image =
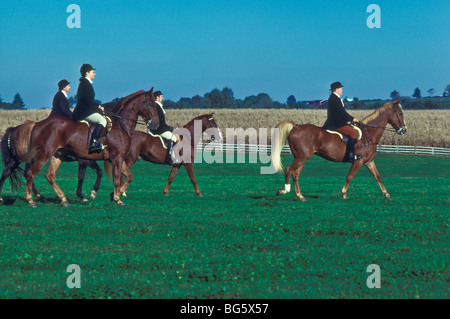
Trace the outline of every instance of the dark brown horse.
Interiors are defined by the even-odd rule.
[[[182,139],[186,138],[190,139],[190,158],[178,164],[173,164],[168,181],[163,192],[167,195],[171,184],[177,173],[181,164],[185,167],[192,183],[194,187],[195,193],[199,196],[203,196],[198,188],[194,172],[194,168],[193,164],[196,152],[196,147],[203,134],[206,133],[211,136],[211,140],[219,141],[223,136],[217,126],[213,113],[196,117],[182,127],[187,130],[182,136]],[[125,159],[126,165],[130,168],[138,160],[144,160],[158,164],[165,164],[167,149],[163,147],[159,137],[154,137],[143,132],[135,131],[132,138],[130,150]],[[129,184],[127,180],[122,189],[124,194]],[[105,166],[105,171],[108,176],[108,171]],[[184,152],[180,150],[180,156]],[[176,135],[177,130],[173,131]],[[218,139],[215,138],[218,134]],[[198,125],[195,124],[197,120]]]
[[[20,156],[23,156],[24,152],[20,145],[16,145],[16,140],[20,140],[20,137],[25,134],[31,134],[32,129],[37,122],[29,121],[24,124],[14,127],[8,128],[2,138],[1,148],[4,167],[0,180],[0,194],[6,179],[10,177],[10,184],[13,191],[16,191],[22,184],[20,178],[31,166],[31,162],[25,163],[25,170],[18,166],[25,160]],[[76,194],[82,201],[87,201],[87,199],[82,192],[82,185],[87,167],[89,167],[96,172],[96,180],[93,189],[90,193],[91,198],[94,199],[99,188],[103,172],[96,162],[96,161],[77,158],[63,149],[58,150],[54,156],[64,162],[78,161],[78,182]],[[43,202],[46,200],[37,189],[33,182],[33,190],[34,196]],[[0,204],[3,200],[1,196],[0,196]]]
[[[305,162],[315,154],[331,161],[342,162],[345,154],[346,146],[338,135],[332,134],[327,132],[323,128],[310,124],[298,125],[291,121],[283,121],[277,127],[279,130],[272,149],[272,165],[276,171],[282,171],[282,166],[280,156],[282,147],[287,138],[294,160],[289,166],[284,169],[285,175],[285,187],[278,190],[277,195],[282,195],[290,192],[290,176],[292,176],[294,184],[296,196],[302,200],[306,198],[301,194],[298,182],[300,172]],[[385,130],[389,122],[398,134],[405,134],[407,130],[401,106],[398,101],[387,103],[362,120],[360,126],[363,133],[363,137],[355,146],[356,154],[363,157],[353,163],[347,176],[346,182],[342,189],[342,195],[343,199],[347,199],[347,190],[350,183],[356,173],[363,164],[367,167],[379,184],[382,192],[386,199],[392,199],[383,184],[374,162],[377,145]]]
[[[56,183],[55,176],[61,162],[53,156],[58,149],[62,148],[80,158],[95,160],[105,160],[111,162],[113,166],[114,186],[114,191],[111,195],[111,200],[120,205],[124,205],[120,198],[120,182],[122,170],[127,176],[131,173],[124,163],[124,157],[128,153],[131,142],[131,137],[138,122],[138,117],[142,116],[149,127],[153,130],[159,126],[159,118],[157,114],[152,88],[149,92],[143,91],[138,91],[120,100],[115,109],[112,118],[113,126],[110,132],[102,138],[103,144],[107,146],[100,154],[89,154],[87,142],[88,138],[88,129],[86,124],[72,121],[57,117],[52,117],[36,123],[27,142],[28,146],[24,148],[29,150],[26,155],[32,154],[33,162],[26,175],[27,182],[26,191],[26,199],[31,207],[37,207],[32,197],[32,187],[34,179],[46,162],[50,160],[45,176],[57,194],[63,206],[68,206],[67,198]]]

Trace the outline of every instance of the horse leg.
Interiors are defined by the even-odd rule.
[[[0,195],[1,193],[5,180],[12,175],[12,172],[18,167],[20,163],[16,161],[12,161],[5,167],[2,173],[2,175],[0,179]],[[3,198],[0,196],[0,203],[2,203],[3,202]]]
[[[123,162],[122,166],[122,170],[121,172],[122,174],[121,179],[120,177],[121,184],[120,189],[120,193],[126,195],[125,193],[129,185],[132,181],[133,180],[133,176],[131,172],[125,162]],[[125,175],[126,180],[124,181],[123,177],[122,176]]]
[[[87,164],[88,162],[88,160],[80,159],[78,161],[78,182],[77,186],[76,195],[83,201],[88,201],[88,200],[82,193],[82,185],[85,178]]]
[[[194,187],[195,192],[199,197],[203,197],[203,196],[200,191],[197,185],[196,179],[194,174],[194,170],[193,163],[188,163],[184,165],[187,171],[192,183]]]
[[[113,164],[113,178],[114,190],[110,195],[110,199],[116,203],[120,206],[125,206],[125,205],[120,199],[121,191],[120,193],[122,175],[122,171],[124,162],[122,157],[121,159],[119,154],[118,157],[112,164]]]
[[[29,207],[37,207],[37,205],[34,201],[32,197],[32,192],[34,181],[34,179],[42,168],[43,168],[48,159],[49,158],[43,155],[41,155],[37,157],[36,158],[33,163],[30,167],[26,172],[26,178],[27,182],[26,189],[26,200],[29,204]]]
[[[65,207],[69,207],[69,203],[65,195],[59,187],[56,182],[56,174],[61,164],[61,160],[53,156],[52,156],[49,161],[49,165],[46,173],[45,176],[48,181],[61,201],[61,206]]]
[[[168,195],[168,191],[171,184],[177,173],[179,169],[179,166],[173,166],[170,172],[168,180],[163,192],[165,194],[163,195]],[[189,175],[190,177],[190,174]]]
[[[41,194],[35,185],[35,184],[33,181],[32,187],[32,191],[34,195],[40,202],[45,203],[47,202],[47,199],[43,196]],[[31,165],[31,163],[27,163],[25,164],[24,177],[26,178],[27,171],[30,169]]]
[[[391,200],[391,197],[387,191],[383,183],[380,175],[375,165],[374,161],[371,161],[365,164],[378,183],[383,194],[387,200]]]
[[[345,201],[347,198],[347,190],[349,186],[349,185],[357,171],[359,170],[362,164],[362,161],[354,161],[352,165],[346,179],[346,181],[341,191],[342,197]]]
[[[100,167],[97,163],[97,162],[93,160],[88,162],[88,166],[90,167],[96,172],[97,176],[96,181],[94,185],[93,189],[90,193],[90,197],[93,199],[95,199],[100,186],[101,180],[103,173],[102,169]]]
[[[277,195],[283,195],[290,192],[291,188],[290,181],[291,175],[298,169],[302,167],[305,161],[303,161],[297,158],[294,158],[294,161],[288,166],[284,169],[285,175],[285,186],[284,188],[277,191]],[[297,187],[296,189],[296,196],[297,194]],[[298,189],[298,194],[300,194],[300,192]],[[298,177],[297,180],[298,182]]]
[[[295,191],[296,196],[302,201],[306,201],[305,197],[301,194],[299,184],[299,177],[302,167],[303,169],[304,162],[300,164],[300,165],[292,174],[293,181],[294,185]]]

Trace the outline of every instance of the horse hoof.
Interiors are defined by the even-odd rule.
[[[163,191],[164,196],[165,195],[168,195],[168,191]]]
[[[306,198],[302,196],[297,196],[299,199],[299,201],[306,201]]]
[[[196,194],[200,197],[203,197],[203,194],[200,193]]]
[[[81,201],[84,202],[88,202],[88,199],[87,198],[83,196],[82,198],[81,196]]]
[[[34,203],[29,203],[29,206],[27,207],[36,208],[37,208],[37,204],[33,202]]]
[[[0,204],[2,204],[4,200],[2,199],[4,198],[0,197]]]
[[[124,207],[125,206],[125,202],[124,204],[123,202],[119,200],[119,201],[116,202],[119,207]]]
[[[67,201],[63,201],[65,202],[61,202],[61,207],[67,207],[65,208],[69,207],[69,202]]]
[[[390,195],[388,193],[386,196],[385,194],[385,199],[389,201],[393,200],[392,199]]]
[[[127,195],[125,191],[122,195],[122,196],[127,197]]]
[[[92,200],[93,198],[93,201],[96,197],[96,190],[95,192],[94,190],[90,192],[90,196]]]
[[[279,189],[276,194],[277,195],[282,195],[286,194],[286,193],[285,189]]]

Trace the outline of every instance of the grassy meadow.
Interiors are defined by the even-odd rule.
[[[46,203],[39,203],[36,209],[28,208],[24,200],[24,191],[12,194],[7,181],[2,194],[5,200],[0,207],[0,265],[2,272],[0,279],[0,298],[308,298],[449,298],[450,271],[449,266],[449,209],[450,163],[446,157],[378,155],[376,163],[392,201],[385,201],[375,180],[364,166],[357,174],[349,188],[347,201],[341,199],[340,192],[350,165],[343,163],[334,163],[315,157],[306,163],[300,178],[300,185],[307,202],[298,202],[292,192],[281,197],[274,194],[284,183],[283,175],[260,175],[261,164],[210,164],[200,163],[195,165],[197,180],[204,197],[197,197],[185,170],[181,168],[166,197],[162,193],[170,168],[141,161],[131,168],[135,178],[124,199],[126,206],[121,208],[108,201],[113,186],[104,179],[97,198],[84,204],[75,196],[77,163],[63,163],[56,179],[72,203],[69,208],[61,208],[42,172],[35,182],[43,195],[51,199]],[[366,270],[371,263],[381,267],[381,289],[369,289],[365,283],[369,275]],[[81,267],[81,289],[69,289],[65,283],[70,274],[65,270],[72,263]],[[96,179],[93,171],[89,171],[83,187],[86,195]],[[282,159],[287,166],[293,158],[286,154]]]
[[[225,128],[255,128],[257,133],[258,128],[273,128],[280,122],[288,119],[300,124],[309,123],[322,126],[326,119],[326,110],[271,110],[265,109],[261,110],[249,109],[238,110],[226,109],[211,110],[199,109],[180,110],[168,109],[166,116],[166,120],[169,125],[176,127],[182,126],[196,116],[214,111],[216,120],[225,135]],[[421,146],[450,147],[450,137],[447,133],[450,129],[450,110],[404,110],[405,118],[408,128],[408,133],[402,136],[386,131],[379,144],[390,145],[402,145]],[[12,111],[0,110],[0,134],[3,134],[7,127],[20,125],[27,120],[39,121],[46,118],[51,110],[34,110]],[[372,110],[349,110],[350,114],[360,119],[370,114]],[[138,130],[145,130],[145,126],[138,126]],[[251,138],[256,138],[256,134],[250,134]],[[267,144],[267,140],[260,143]]]

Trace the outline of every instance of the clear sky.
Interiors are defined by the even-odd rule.
[[[18,91],[28,108],[51,107],[52,99],[57,90],[57,82],[64,78],[71,82],[72,89],[68,96],[76,94],[80,66],[84,63],[91,63],[98,73],[93,83],[97,98],[103,102],[154,86],[163,92],[166,99],[176,101],[180,98],[205,94],[215,88],[231,87],[236,98],[243,99],[247,96],[268,93],[273,99],[284,103],[291,93],[299,100],[326,99],[331,81],[341,81],[344,85],[344,96],[363,99],[388,98],[394,88],[404,96],[411,96],[416,87],[420,87],[423,97],[431,87],[440,95],[450,82],[450,0],[419,1],[415,0],[332,0],[310,1],[288,0],[145,0],[122,1],[68,0],[49,1],[33,0],[0,0],[0,95],[4,101],[10,102]],[[370,3],[380,6],[381,28],[369,28],[365,22],[372,13],[366,11]],[[66,21],[73,12],[65,12],[71,3],[80,6],[81,28],[68,28]]]

